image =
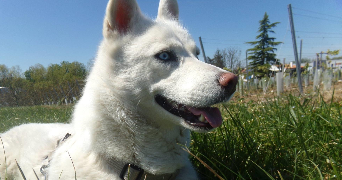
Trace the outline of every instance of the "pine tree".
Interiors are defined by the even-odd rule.
[[[252,56],[248,56],[248,60],[253,60],[249,64],[253,70],[253,71],[257,73],[256,75],[259,76],[263,76],[268,73],[268,68],[272,64],[276,62],[275,58],[276,54],[274,53],[277,49],[274,47],[276,46],[283,42],[275,42],[276,38],[272,37],[269,37],[269,33],[276,33],[271,29],[276,26],[280,22],[270,23],[269,18],[266,12],[265,13],[263,19],[259,21],[260,25],[258,32],[260,32],[260,34],[256,37],[257,41],[247,42],[245,43],[252,45],[254,45],[254,47],[250,49],[248,49],[250,55]]]
[[[207,59],[209,63],[210,64],[214,65],[218,67],[223,68],[225,67],[225,62],[222,51],[218,49],[217,49],[214,55],[214,58],[211,59],[210,57],[207,57]]]

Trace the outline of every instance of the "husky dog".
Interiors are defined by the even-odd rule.
[[[4,155],[0,155],[0,171],[1,179],[20,179],[24,176],[28,179],[105,179],[118,180],[122,179],[137,180],[143,179],[152,180],[172,179],[183,180],[193,180],[198,179],[197,175],[188,158],[188,153],[183,149],[190,145],[190,130],[200,132],[207,132],[221,125],[222,118],[219,110],[211,105],[229,100],[235,91],[237,76],[231,73],[198,60],[199,51],[189,33],[178,22],[178,5],[176,0],[160,0],[157,19],[153,20],[148,19],[141,13],[136,0],[110,0],[107,7],[103,25],[103,34],[104,38],[99,48],[96,60],[88,78],[82,97],[76,105],[71,124],[27,124],[16,127],[1,135],[3,144],[0,148],[0,152],[5,151]]]

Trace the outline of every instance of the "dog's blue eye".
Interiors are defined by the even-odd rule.
[[[163,53],[160,53],[158,57],[160,58],[158,59],[165,60],[169,60],[170,59],[170,55],[166,52],[161,52]]]
[[[173,61],[177,60],[177,57],[174,52],[170,51],[163,51],[155,55],[155,58],[163,61]]]

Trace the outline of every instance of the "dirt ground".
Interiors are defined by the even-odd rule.
[[[269,88],[265,94],[262,89],[248,91],[250,92],[248,94],[245,90],[243,96],[240,96],[238,89],[237,92],[233,98],[232,100],[246,101],[247,102],[252,100],[255,101],[263,101],[261,102],[275,98],[277,96],[277,92],[276,87],[272,87],[274,88]],[[332,84],[331,90],[325,91],[323,91],[323,84],[320,84],[319,91],[320,94],[322,95],[325,102],[330,102],[333,97],[333,102],[336,102],[342,105],[342,80],[339,81]],[[313,91],[313,84],[311,83],[308,87],[304,87],[304,83],[303,86],[303,92],[304,90],[303,96],[310,97],[318,97],[313,95],[317,95],[318,94]],[[288,88],[284,87],[284,92],[281,94],[290,94],[290,93],[295,96],[299,96],[300,95],[298,87],[294,87]]]
[[[342,81],[338,82],[334,84],[334,89],[332,89],[329,91],[324,92],[323,97],[324,95],[324,100],[327,101],[331,101],[332,96],[334,98],[333,101],[342,104]]]

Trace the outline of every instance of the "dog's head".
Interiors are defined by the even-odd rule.
[[[207,131],[222,125],[222,118],[219,110],[211,105],[229,100],[234,93],[238,77],[231,73],[198,60],[199,51],[190,35],[178,21],[178,5],[176,0],[160,0],[158,15],[155,20],[151,20],[142,15],[135,0],[110,0],[107,7],[103,29],[104,40],[101,45],[97,60],[94,68],[104,81],[109,95],[128,105],[132,109],[136,109],[135,113],[140,115],[150,122],[166,127],[178,125],[197,131]]]

